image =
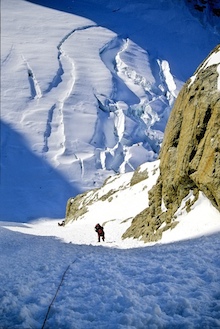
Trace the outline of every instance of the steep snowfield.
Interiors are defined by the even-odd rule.
[[[1,173],[0,196],[0,329],[62,328],[77,329],[220,328],[220,270],[219,255],[220,221],[219,214],[205,197],[201,194],[190,213],[186,214],[183,203],[178,211],[179,223],[174,230],[165,232],[160,243],[144,245],[142,241],[130,239],[121,240],[121,235],[127,228],[135,214],[147,206],[148,191],[157,178],[157,156],[163,136],[165,125],[174,101],[183,83],[192,75],[196,68],[219,41],[219,37],[193,17],[183,3],[171,1],[143,1],[120,0],[103,3],[99,0],[76,1],[32,0],[1,0],[1,39]],[[88,192],[88,198],[105,196],[103,200],[89,205],[89,211],[79,219],[61,228],[56,224],[64,218],[67,199],[85,190],[100,186],[109,175],[107,183],[100,191]],[[141,170],[148,168],[149,177],[130,187],[133,168],[147,161],[152,161],[141,166]],[[103,223],[107,240],[98,244],[94,226],[98,222]]]
[[[0,215],[3,220],[18,221],[27,221],[41,217],[59,218],[63,216],[66,202],[68,198],[88,189],[102,185],[106,177],[116,172],[122,173],[132,171],[142,163],[157,159],[166,123],[174,101],[183,83],[218,42],[218,37],[209,29],[205,29],[196,18],[192,17],[184,4],[160,1],[137,2],[127,1],[112,1],[106,4],[99,1],[65,1],[61,4],[57,1],[46,1],[2,0],[2,25],[1,74],[2,78],[1,109],[2,130],[1,184],[0,189],[2,204]]]

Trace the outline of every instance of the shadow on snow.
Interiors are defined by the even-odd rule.
[[[59,173],[42,158],[33,153],[24,138],[7,124],[1,121],[1,156],[0,161],[1,165],[0,178],[0,198],[1,202],[0,213],[0,220],[5,221],[20,222],[29,221],[40,217],[59,218],[63,218],[65,215],[66,202],[68,198],[81,192],[77,186],[72,185]]]

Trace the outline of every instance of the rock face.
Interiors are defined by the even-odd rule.
[[[160,175],[156,184],[149,193],[149,206],[140,214],[135,217],[130,228],[125,233],[122,237],[141,237],[145,241],[155,241],[159,239],[163,231],[177,224],[175,221],[175,213],[180,206],[183,199],[191,192],[194,196],[193,200],[186,204],[186,210],[190,212],[190,208],[197,198],[199,191],[202,191],[209,199],[214,206],[220,211],[220,45],[218,45],[197,70],[192,78],[187,81],[179,94],[172,111],[166,129],[163,143],[160,154]]]

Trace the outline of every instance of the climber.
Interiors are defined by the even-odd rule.
[[[58,226],[65,226],[65,221],[64,220],[60,223],[58,223]]]
[[[95,231],[97,232],[98,236],[98,242],[100,242],[100,238],[102,237],[102,240],[105,241],[105,235],[103,227],[99,224],[98,223],[95,227]]]

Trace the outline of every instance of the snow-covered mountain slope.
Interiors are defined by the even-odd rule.
[[[98,1],[48,1],[3,0],[1,6],[2,12],[1,85],[1,184],[0,189],[2,205],[0,215],[1,220],[20,221],[27,221],[34,218],[45,217],[58,218],[64,216],[65,203],[69,197],[102,184],[106,177],[116,172],[130,172],[143,162],[156,160],[162,141],[164,129],[173,103],[183,83],[193,72],[196,66],[217,43],[218,37],[211,29],[205,29],[198,20],[191,15],[184,3],[176,3],[172,1],[149,1],[145,3],[137,1],[113,1],[105,3]]]
[[[40,220],[34,221],[29,224],[21,225],[11,224],[9,227],[5,222],[4,227],[13,231],[27,234],[45,236],[54,236],[67,243],[90,245],[98,245],[97,239],[97,235],[94,230],[95,224],[100,223],[104,227],[106,239],[102,244],[107,247],[115,247],[123,249],[150,246],[156,242],[145,244],[140,235],[136,239],[130,238],[122,239],[123,234],[129,228],[134,217],[147,207],[149,200],[148,192],[156,182],[159,175],[159,160],[157,161],[143,164],[134,172],[116,175],[109,177],[101,188],[95,189],[78,196],[74,199],[70,199],[71,208],[67,207],[65,226],[63,227],[58,226],[58,221],[45,218]],[[187,211],[187,206],[195,197],[192,192],[182,201],[179,208],[176,212],[176,227],[172,226],[163,233],[159,243],[168,243],[188,239],[197,238],[202,236],[220,232],[220,214],[202,192],[198,199],[191,208],[190,212]]]
[[[193,240],[144,248],[137,248],[126,250],[120,250],[113,248],[77,245],[65,243],[50,237],[33,236],[9,231],[0,225],[0,248],[5,251],[0,253],[1,268],[0,299],[0,328],[43,328],[112,329],[193,328],[218,328],[220,324],[219,295],[220,274],[219,267],[219,234],[203,237]],[[93,229],[90,235],[96,235]]]
[[[180,206],[178,216],[180,222],[175,229],[164,233],[162,243],[204,235],[198,239],[126,250],[117,249],[143,246],[143,242],[132,239],[121,240],[121,235],[129,223],[131,215],[147,204],[148,190],[158,175],[157,163],[142,164],[135,179],[131,169],[146,158],[153,159],[156,155],[170,109],[182,83],[191,76],[195,69],[218,42],[218,37],[208,28],[204,28],[197,19],[192,17],[187,8],[181,1],[169,0],[134,1],[130,0],[61,0],[1,0],[1,140],[0,225],[0,328],[63,328],[91,329],[220,328],[219,288],[220,283],[219,262],[219,222],[216,211],[202,194],[189,214]],[[85,202],[99,197],[98,206],[94,203],[88,204],[88,211],[81,217],[61,228],[56,223],[64,218],[67,199],[87,189],[98,186],[110,175],[104,187],[99,191],[88,192]],[[104,225],[107,240],[98,244],[94,226],[99,221]],[[128,173],[115,175],[115,170]]]

